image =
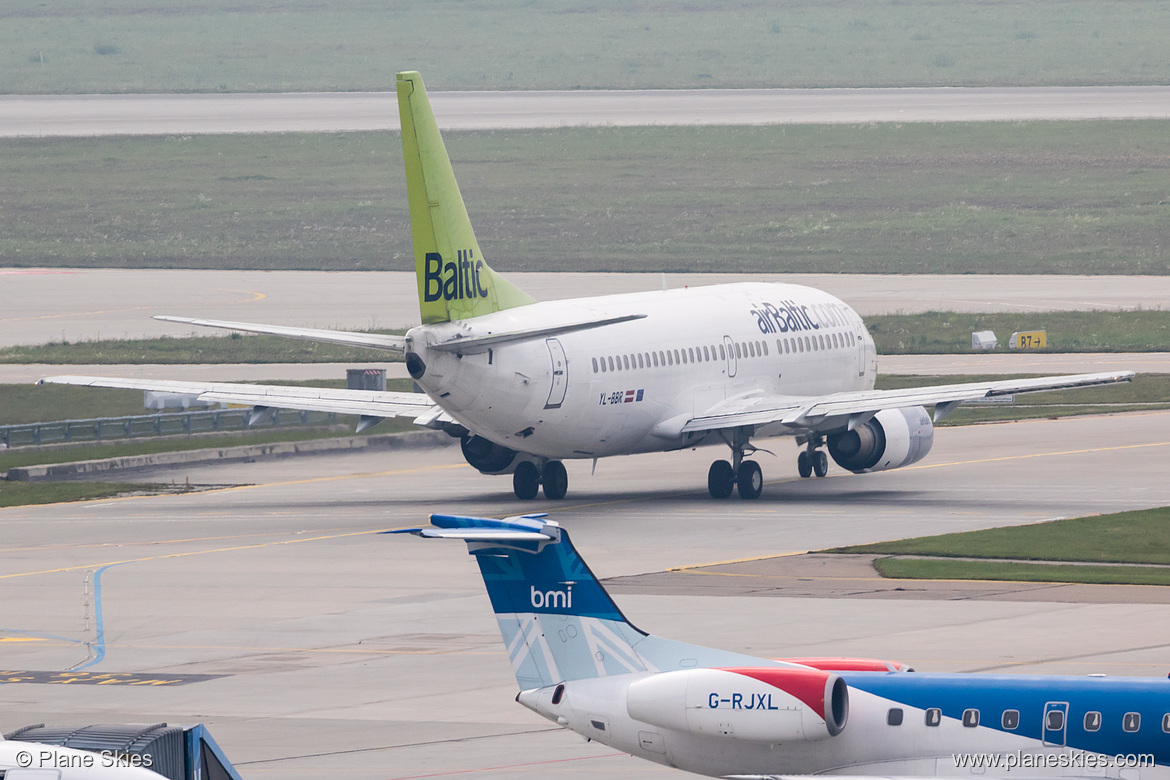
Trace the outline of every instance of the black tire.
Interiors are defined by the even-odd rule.
[[[562,462],[553,460],[546,463],[542,472],[542,481],[544,494],[547,499],[554,500],[562,500],[567,493],[568,481],[567,472]]]
[[[737,486],[739,494],[742,499],[758,499],[762,493],[763,483],[761,467],[755,462],[748,460],[742,462],[737,474]]]
[[[735,482],[735,473],[731,464],[724,460],[719,460],[712,463],[708,475],[708,489],[711,497],[717,499],[725,499],[731,496]]]
[[[802,478],[806,478],[810,477],[813,471],[813,463],[806,450],[802,450],[798,455],[797,463],[799,476]]]
[[[814,453],[812,460],[812,464],[813,472],[817,478],[821,478],[826,477],[828,470],[828,456],[824,451],[819,450]]]
[[[516,498],[522,500],[531,500],[536,498],[540,483],[540,474],[535,464],[530,461],[521,461],[516,467],[513,473],[513,487]]]

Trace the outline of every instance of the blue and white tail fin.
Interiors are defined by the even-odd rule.
[[[568,681],[639,672],[713,666],[788,665],[654,637],[631,625],[577,552],[564,529],[541,514],[511,517],[503,520],[439,515],[431,515],[432,528],[408,529],[395,533],[411,533],[427,538],[461,539],[467,543],[469,552],[478,562],[517,680],[522,690],[548,686]]]

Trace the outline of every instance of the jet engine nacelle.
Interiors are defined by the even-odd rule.
[[[811,669],[762,667],[734,669],[688,669],[657,674],[632,683],[627,690],[627,712],[631,718],[662,728],[698,735],[765,743],[779,743],[820,740],[839,734],[845,726],[848,714],[848,687],[840,677],[832,673]]]
[[[850,431],[830,434],[827,439],[829,453],[838,465],[855,473],[883,471],[909,465],[923,459],[929,452],[933,442],[933,426],[930,416],[924,407],[881,410],[867,421]]]
[[[470,465],[485,474],[498,474],[510,472],[516,463],[518,454],[515,450],[499,445],[483,437],[476,435],[469,435],[461,438],[461,449],[465,458]]]

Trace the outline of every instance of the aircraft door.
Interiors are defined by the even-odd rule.
[[[735,353],[735,346],[734,342],[730,336],[726,335],[723,338],[724,346],[727,353],[727,377],[735,377],[737,372],[737,359]]]
[[[1067,719],[1069,706],[1067,702],[1047,702],[1045,706],[1043,728],[1043,745],[1048,746],[1064,747],[1066,743]]]
[[[550,354],[551,364],[551,382],[550,393],[546,402],[545,409],[560,408],[564,400],[567,389],[567,359],[562,345],[557,338],[547,338],[546,344]]]
[[[854,330],[857,346],[858,376],[864,376],[866,372],[867,355],[866,334],[864,325],[862,320],[859,317],[854,324]]]

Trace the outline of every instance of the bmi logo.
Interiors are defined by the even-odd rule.
[[[555,590],[543,591],[537,590],[534,586],[530,586],[530,602],[532,607],[536,609],[572,609],[572,585],[568,585],[566,590]]]

